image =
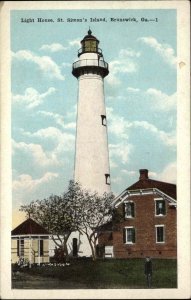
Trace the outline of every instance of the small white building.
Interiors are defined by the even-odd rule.
[[[45,263],[49,262],[49,244],[50,236],[47,230],[30,218],[29,218],[12,230],[11,235],[11,253],[12,263],[18,262],[20,258],[23,258],[29,262],[29,264],[38,264]]]

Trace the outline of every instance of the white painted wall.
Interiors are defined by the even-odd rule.
[[[91,249],[88,241],[86,236],[83,233],[83,235],[76,231],[77,232],[72,232],[69,238],[67,243],[68,251],[70,256],[73,256],[73,238],[77,238],[78,252],[78,257],[82,257],[84,256],[88,257],[92,255]],[[50,256],[54,256],[55,252],[54,251],[56,246],[53,240],[50,240],[50,244],[49,253]]]
[[[79,85],[78,94],[77,130],[76,145],[75,172],[75,181],[80,182],[83,188],[94,191],[96,191],[101,194],[105,192],[110,192],[110,185],[106,185],[105,174],[110,173],[107,134],[107,126],[102,125],[101,115],[106,115],[104,95],[104,83],[103,78],[99,75],[90,73],[82,75],[78,78]],[[87,53],[80,56],[81,65],[86,64],[86,58],[89,66],[91,60],[98,59],[98,55],[95,53]]]
[[[68,240],[68,250],[70,255],[72,256],[73,250],[73,238],[77,238],[78,252],[78,256],[81,257],[85,256],[88,257],[92,255],[91,249],[87,238],[86,235],[80,233],[76,231],[77,232],[72,232]]]

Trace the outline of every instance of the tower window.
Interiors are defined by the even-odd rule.
[[[108,185],[110,185],[110,174],[105,174],[105,178],[107,186]]]
[[[106,120],[106,116],[105,115],[101,115],[101,121],[103,126],[106,126],[107,124]]]

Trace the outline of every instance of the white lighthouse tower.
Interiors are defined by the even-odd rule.
[[[109,159],[107,135],[107,125],[104,94],[104,77],[109,74],[108,65],[105,61],[101,50],[98,46],[99,42],[97,38],[93,36],[90,29],[81,42],[81,48],[78,52],[78,60],[73,63],[73,68],[72,73],[78,80],[78,102],[77,121],[76,144],[74,180],[82,185],[82,187],[91,191],[95,191],[102,195],[105,192],[110,192],[110,178]]]

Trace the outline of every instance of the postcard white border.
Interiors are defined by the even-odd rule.
[[[0,254],[1,262],[1,295],[2,299],[42,299],[179,299],[190,298],[191,294],[190,285],[191,280],[190,271],[191,260],[190,259],[190,84],[189,80],[190,64],[189,22],[190,18],[189,11],[189,1],[175,1],[170,1],[65,1],[51,1],[47,2],[43,1],[37,2],[24,1],[10,2],[1,2],[1,68],[2,72],[1,77],[1,250]],[[177,187],[178,209],[178,289],[134,289],[76,290],[21,290],[11,289],[11,268],[10,264],[11,258],[11,243],[10,236],[12,216],[11,197],[11,129],[10,80],[10,11],[14,9],[24,10],[53,9],[155,9],[177,9],[178,63],[178,129],[177,131],[178,143],[177,171],[178,175]]]

